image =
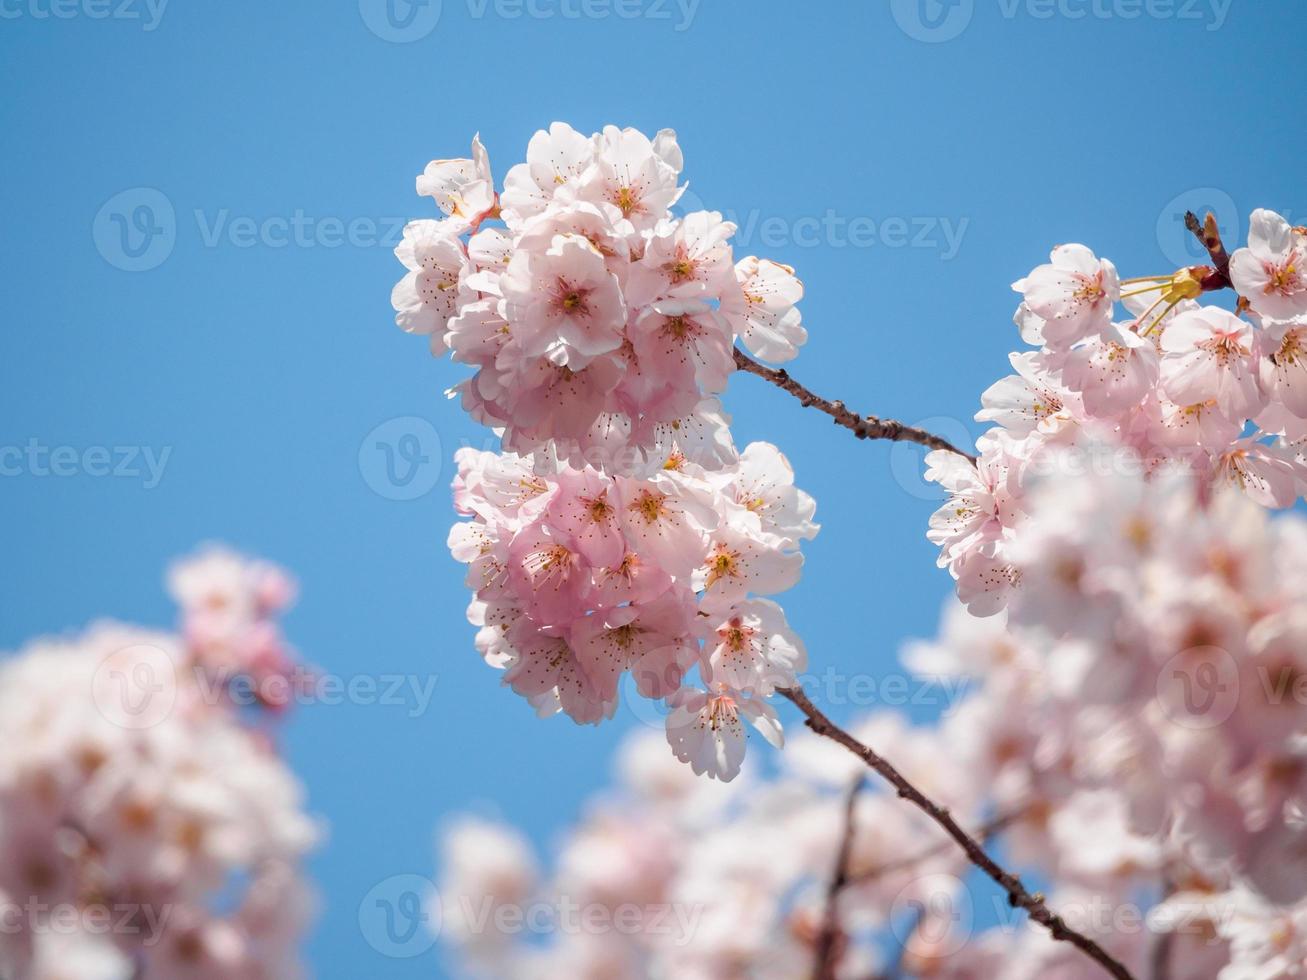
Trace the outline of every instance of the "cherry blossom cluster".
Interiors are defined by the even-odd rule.
[[[207,980],[260,980],[303,976],[296,951],[314,904],[299,865],[319,835],[303,808],[301,789],[264,734],[247,726],[217,682],[235,671],[280,670],[288,654],[274,615],[291,600],[289,580],[281,570],[215,549],[175,566],[169,580],[183,612],[178,634],[107,622],[76,635],[34,640],[0,668],[0,742],[7,746],[0,779],[0,975],[41,980]]]
[[[1307,231],[1261,209],[1253,213],[1247,245],[1229,257],[1226,269],[1198,265],[1167,276],[1120,280],[1114,265],[1081,245],[1059,245],[1046,263],[1013,285],[1023,297],[1015,319],[1024,341],[1041,349],[1010,356],[1015,373],[985,391],[977,420],[996,424],[978,442],[980,457],[976,465],[948,452],[931,453],[927,477],[940,483],[951,496],[931,520],[930,539],[941,547],[940,563],[958,580],[959,595],[976,613],[992,613],[1003,606],[1022,573],[1009,552],[1014,530],[1024,519],[1029,486],[1045,475],[1048,450],[1073,444],[1113,447],[1117,463],[1152,471],[1183,463],[1211,486],[1232,484],[1264,506],[1288,507],[1307,487]],[[1235,311],[1198,302],[1208,293],[1229,286],[1241,295]]]
[[[683,158],[674,133],[664,129],[653,138],[613,126],[587,137],[558,121],[529,140],[526,161],[511,168],[498,191],[480,138],[474,139],[471,158],[433,161],[417,179],[418,194],[432,197],[445,217],[410,222],[396,254],[409,271],[392,292],[398,323],[406,331],[429,335],[433,351],[474,367],[477,373],[452,389],[472,417],[502,432],[504,449],[523,455],[543,450],[578,464],[619,459],[628,474],[641,462],[656,470],[674,450],[706,466],[729,462],[733,454],[718,396],[735,368],[732,347],[737,339],[758,356],[773,361],[791,360],[806,337],[796,305],[803,286],[788,267],[751,256],[736,261],[729,243],[736,227],[716,212],[671,213],[686,187],[679,181]]]
[[[806,338],[797,307],[803,288],[790,268],[751,256],[736,261],[729,242],[736,228],[715,212],[671,213],[682,192],[682,155],[672,130],[646,135],[610,126],[587,138],[561,122],[531,138],[525,162],[512,167],[497,191],[485,150],[475,138],[471,158],[433,161],[416,181],[419,194],[432,196],[445,217],[411,223],[396,254],[410,271],[392,293],[400,327],[430,336],[433,349],[477,369],[454,389],[468,413],[501,434],[504,453],[459,452],[455,507],[471,521],[454,526],[449,546],[468,565],[479,651],[541,714],[565,713],[580,724],[613,716],[628,675],[635,695],[667,703],[667,737],[676,755],[701,773],[728,780],[740,770],[746,721],[777,745],[782,734],[768,696],[793,683],[807,656],[779,606],[765,597],[793,586],[803,565],[798,543],[816,533],[813,500],[795,488],[789,464],[773,446],[757,443],[738,454],[717,398],[735,367],[735,342],[771,361],[790,360]]]
[[[1015,546],[1028,582],[1006,613],[981,619],[950,603],[938,639],[908,644],[902,657],[913,674],[968,693],[932,727],[912,728],[892,712],[879,712],[848,728],[983,839],[998,840],[1013,869],[1047,881],[1049,905],[1120,960],[1134,977],[1287,978],[1307,973],[1307,753],[1307,523],[1295,516],[1276,517],[1233,488],[1210,493],[1191,470],[1166,474],[1056,476],[1034,488]],[[965,859],[935,825],[890,793],[856,787],[866,767],[838,745],[806,732],[792,740],[773,779],[750,767],[730,788],[695,781],[663,760],[647,734],[623,750],[623,784],[587,810],[546,878],[529,848],[509,827],[461,822],[446,835],[441,888],[446,937],[481,975],[510,979],[554,976],[675,976],[704,980],[812,975],[823,929],[834,925],[834,977],[897,975],[944,980],[1099,980],[1102,966],[1007,910],[1003,895],[967,872]],[[518,943],[496,908],[565,904],[626,913],[639,929],[553,929],[549,945]],[[845,837],[844,883],[829,896]],[[979,930],[998,910],[999,926]]]
[[[1097,922],[1085,926],[1144,977],[1160,940],[1167,936],[1170,977],[1295,977],[1307,970],[1307,763],[1302,735],[1307,726],[1307,525],[1296,515],[1275,518],[1236,487],[1211,491],[1203,477],[1187,469],[1161,475],[1094,474],[1045,480],[1029,497],[1029,516],[1012,545],[1024,577],[1005,618],[977,619],[959,610],[950,616],[941,641],[911,649],[908,662],[919,671],[973,678],[973,697],[944,724],[945,739],[969,770],[987,784],[993,811],[1029,815],[1008,834],[1011,857],[1070,887],[1050,900],[1056,905],[1090,893],[1105,903]],[[1150,942],[1140,948],[1112,911],[1136,901],[1144,893],[1158,903],[1146,916]],[[1017,956],[1011,941],[991,935],[986,971]],[[1095,965],[1086,960],[1065,976],[1097,976]],[[976,976],[964,965],[941,976]]]
[[[597,723],[614,715],[627,676],[631,686],[625,694],[667,702],[667,737],[676,755],[698,772],[729,781],[738,772],[745,748],[743,722],[749,722],[774,744],[781,744],[780,724],[767,698],[779,687],[790,687],[806,665],[805,648],[776,603],[762,596],[788,589],[799,577],[803,559],[798,544],[816,533],[813,499],[793,486],[793,474],[783,455],[768,443],[753,443],[729,466],[709,471],[677,455],[651,478],[626,477],[563,464],[546,476],[531,458],[460,449],[454,491],[456,509],[471,520],[455,524],[448,539],[454,558],[469,564],[468,583],[476,593],[468,617],[480,628],[476,646],[489,664],[504,671],[504,682],[544,715],[562,711],[578,723]],[[696,670],[705,688],[690,683]]]

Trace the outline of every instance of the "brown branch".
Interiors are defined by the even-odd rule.
[[[837,855],[834,873],[828,886],[823,923],[815,945],[815,957],[814,980],[835,980],[841,936],[838,909],[839,898],[848,880],[848,869],[855,829],[855,808],[857,796],[866,781],[860,774],[847,791],[844,812],[844,828]]]
[[[1154,941],[1151,952],[1150,972],[1152,980],[1169,980],[1171,971],[1170,967],[1171,955],[1175,937],[1173,931],[1168,930],[1157,937]],[[1164,900],[1175,890],[1169,875],[1163,873],[1162,894]]]
[[[976,457],[959,449],[943,438],[919,428],[909,426],[895,420],[869,416],[860,416],[845,407],[841,401],[833,401],[820,397],[791,377],[785,369],[770,368],[754,360],[738,348],[734,349],[736,368],[766,380],[797,398],[804,407],[813,407],[830,416],[835,423],[849,429],[860,439],[881,439],[912,442],[934,449],[946,450],[975,462]]]
[[[1169,980],[1171,951],[1174,943],[1174,932],[1167,932],[1157,937],[1152,948],[1151,959],[1151,972],[1152,980]]]
[[[777,690],[797,706],[806,717],[806,725],[815,733],[841,744],[894,786],[898,796],[914,804],[939,825],[962,849],[972,863],[983,871],[1006,892],[1010,906],[1025,910],[1030,918],[1048,930],[1055,940],[1071,943],[1099,964],[1116,980],[1134,980],[1127,968],[1091,939],[1067,925],[1063,919],[1049,908],[1041,894],[1029,892],[1017,876],[1005,870],[989,857],[980,843],[964,831],[947,810],[928,798],[881,756],[836,725],[817,708],[800,688],[786,688]]]
[[[1207,251],[1213,263],[1212,267],[1195,267],[1195,273],[1205,292],[1234,287],[1229,272],[1230,257],[1222,240],[1215,216],[1210,211],[1201,223],[1195,212],[1189,211],[1185,213],[1185,227],[1195,235]]]

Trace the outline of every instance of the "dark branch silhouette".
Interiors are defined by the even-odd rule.
[[[833,740],[856,755],[894,787],[898,796],[914,804],[941,827],[962,849],[970,861],[1004,889],[1012,907],[1024,910],[1032,920],[1044,927],[1056,940],[1070,943],[1092,958],[1117,980],[1136,980],[1126,967],[1090,938],[1072,928],[1056,913],[1049,908],[1041,894],[1028,892],[1018,876],[1005,870],[986,853],[982,844],[962,829],[947,809],[934,802],[901,774],[892,764],[835,724],[816,707],[800,688],[785,688],[777,691],[796,705],[805,716],[805,723],[814,733]]]
[[[812,407],[830,416],[835,423],[849,429],[860,439],[879,439],[912,442],[934,449],[946,450],[975,462],[975,456],[957,448],[947,440],[930,432],[890,419],[884,419],[874,416],[861,416],[846,408],[841,401],[832,401],[819,396],[791,377],[785,369],[770,368],[754,360],[737,347],[734,352],[736,368],[766,380],[797,398],[804,407]]]

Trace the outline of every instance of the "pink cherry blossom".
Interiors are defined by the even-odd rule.
[[[807,668],[806,652],[800,638],[789,629],[780,606],[767,599],[753,599],[736,603],[723,609],[711,611],[708,621],[709,643],[715,644],[708,654],[711,675],[714,681],[732,689],[764,696],[771,694],[777,685],[791,685],[797,675]]]
[[[733,518],[746,522],[760,532],[778,536],[797,547],[800,540],[815,538],[820,526],[814,522],[816,503],[811,496],[794,486],[794,472],[788,460],[772,443],[755,442],[750,444],[740,455],[738,467],[724,472],[732,479],[721,487],[749,516],[737,512]]]
[[[753,533],[743,521],[728,522],[709,534],[707,552],[693,573],[693,582],[706,598],[716,603],[729,603],[741,598],[749,592],[774,593],[790,588],[798,581],[803,561],[802,553],[787,548],[784,540],[765,532]]]
[[[1230,258],[1230,276],[1236,289],[1247,298],[1253,309],[1264,316],[1280,319],[1287,319],[1307,314],[1307,235],[1291,227],[1285,219],[1272,211],[1257,208],[1251,216],[1247,247],[1239,249]]]
[[[477,134],[472,141],[472,158],[441,160],[432,161],[416,179],[416,188],[419,195],[432,197],[442,212],[448,216],[441,224],[443,229],[454,237],[475,226],[497,205],[488,156]]]
[[[765,739],[778,748],[783,744],[783,736],[773,708],[760,698],[745,696],[720,683],[708,692],[685,688],[668,699],[673,709],[667,720],[667,738],[677,758],[690,765],[695,773],[728,782],[738,775],[745,755],[745,722],[753,726]]]
[[[1112,305],[1120,298],[1120,287],[1116,269],[1110,261],[1098,259],[1086,246],[1073,244],[1059,246],[1052,251],[1050,264],[1039,266],[1024,279],[1015,282],[1012,289],[1024,295],[1026,311],[1044,322],[1036,332],[1040,342],[1052,348],[1064,348],[1098,333],[1110,325]]]
[[[538,131],[529,142],[525,162],[516,165],[506,174],[501,202],[505,218],[510,228],[517,228],[528,219],[543,212],[561,192],[570,201],[575,199],[576,183],[590,165],[594,151],[593,139],[583,136],[566,123],[553,122],[548,131]]]
[[[1294,320],[1270,323],[1259,337],[1262,356],[1259,364],[1262,387],[1271,401],[1278,402],[1299,418],[1307,419],[1307,317],[1300,317]]]
[[[594,150],[590,165],[577,181],[576,192],[578,198],[610,207],[641,231],[651,230],[679,198],[683,189],[676,184],[683,162],[674,132],[661,130],[652,141],[643,134],[631,128],[622,129],[609,125],[593,138]]]
[[[676,418],[694,411],[701,398],[699,393],[718,393],[725,389],[729,376],[735,369],[732,353],[732,335],[725,321],[711,305],[701,300],[662,300],[647,307],[629,328],[634,356],[620,392],[634,406],[651,406],[656,418]]]
[[[653,229],[644,243],[643,256],[632,265],[628,285],[628,295],[633,306],[641,307],[660,299],[693,299],[706,296],[720,297],[736,284],[729,240],[736,230],[734,223],[724,221],[718,212],[697,211],[677,220],[663,220]]]
[[[443,350],[447,325],[463,304],[472,300],[474,295],[466,287],[466,276],[470,270],[462,244],[436,221],[425,220],[412,222],[405,227],[403,240],[396,250],[396,255],[410,271],[394,288],[391,301],[397,312],[396,321],[406,332],[430,335],[433,350],[438,353]]]
[[[662,698],[679,688],[682,677],[699,655],[691,640],[691,619],[695,606],[693,598],[679,590],[668,589],[647,603],[633,604],[595,613],[578,621],[572,630],[572,645],[587,675],[608,700],[615,698],[620,677],[630,670],[643,697]]]
[[[1004,535],[1004,528],[1015,522],[1017,497],[1013,490],[1012,460],[996,443],[993,451],[983,453],[975,465],[951,452],[936,450],[926,456],[926,479],[939,483],[950,497],[931,517],[927,538],[941,548],[939,566],[945,567],[983,546],[998,543]]]
[[[1168,397],[1178,403],[1188,405],[1214,400],[1221,411],[1232,420],[1255,416],[1266,403],[1257,378],[1256,364],[1252,356],[1254,336],[1252,325],[1223,310],[1209,307],[1177,317],[1167,328],[1162,337],[1161,385]]]
[[[1152,343],[1131,330],[1114,325],[1105,329],[1102,335],[1072,349],[1063,361],[1059,377],[1066,389],[1079,394],[1086,412],[1100,418],[1112,418],[1139,404],[1156,386],[1159,374],[1159,363],[1157,352]]]
[[[793,360],[807,337],[796,305],[803,295],[803,286],[790,267],[748,256],[736,264],[735,273],[738,289],[726,291],[722,297],[720,310],[747,349],[757,357],[777,363]]]
[[[1158,416],[1153,427],[1152,437],[1159,446],[1176,447],[1199,447],[1216,452],[1229,445],[1239,437],[1242,428],[1238,420],[1233,420],[1221,410],[1215,398],[1183,406],[1162,398],[1157,403]]]
[[[586,367],[597,356],[617,350],[622,345],[626,310],[619,284],[608,270],[603,256],[588,240],[576,235],[557,235],[543,252],[518,251],[514,256],[499,283],[504,299],[501,310],[510,332],[526,357],[543,358],[556,367],[577,371]]]
[[[1248,494],[1252,499],[1266,507],[1290,507],[1303,492],[1303,472],[1284,451],[1251,438],[1245,438],[1234,443],[1216,458],[1216,481],[1231,484]]]
[[[1011,354],[1010,361],[1017,374],[1003,379],[991,386],[981,397],[983,409],[976,414],[976,420],[995,422],[1015,436],[1025,436],[1036,430],[1051,431],[1075,420],[1082,413],[1078,401],[1061,384],[1050,369],[1047,359],[1038,353]]]

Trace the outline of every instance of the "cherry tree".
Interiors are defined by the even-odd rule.
[[[867,977],[1270,978],[1307,973],[1307,741],[1307,524],[1286,514],[1307,484],[1307,231],[1266,210],[1253,213],[1247,245],[1229,254],[1212,218],[1188,217],[1211,262],[1155,276],[1125,276],[1083,244],[1062,245],[1012,288],[1020,295],[1013,372],[983,393],[977,420],[992,424],[970,453],[933,434],[820,397],[776,365],[795,359],[807,336],[797,307],[804,289],[792,268],[732,251],[733,225],[716,212],[675,213],[684,161],[674,133],[608,128],[589,136],[554,122],[497,185],[479,138],[469,158],[432,162],[416,183],[443,216],[410,223],[397,253],[408,272],[392,293],[399,325],[474,370],[449,393],[502,439],[503,452],[459,452],[449,549],[467,567],[477,651],[536,712],[594,725],[612,717],[625,690],[664,706],[665,760],[644,740],[629,750],[621,786],[566,841],[557,869],[547,872],[512,828],[471,821],[450,831],[445,888],[447,933],[486,976]],[[779,448],[762,442],[736,449],[719,397],[737,370],[774,384],[862,439],[908,440],[928,448],[926,475],[947,495],[926,531],[958,589],[937,640],[907,648],[907,666],[921,676],[965,679],[971,692],[956,712],[921,730],[883,713],[842,729],[803,690],[808,654],[773,597],[797,583],[816,510]],[[548,897],[578,899],[591,908],[679,909],[681,921],[558,934],[548,945],[517,943],[483,913]],[[810,731],[782,753],[777,776],[744,759],[749,729],[781,748],[777,698],[796,705]],[[973,937],[954,913],[988,879],[1016,917]],[[712,793],[695,776],[732,784]]]

